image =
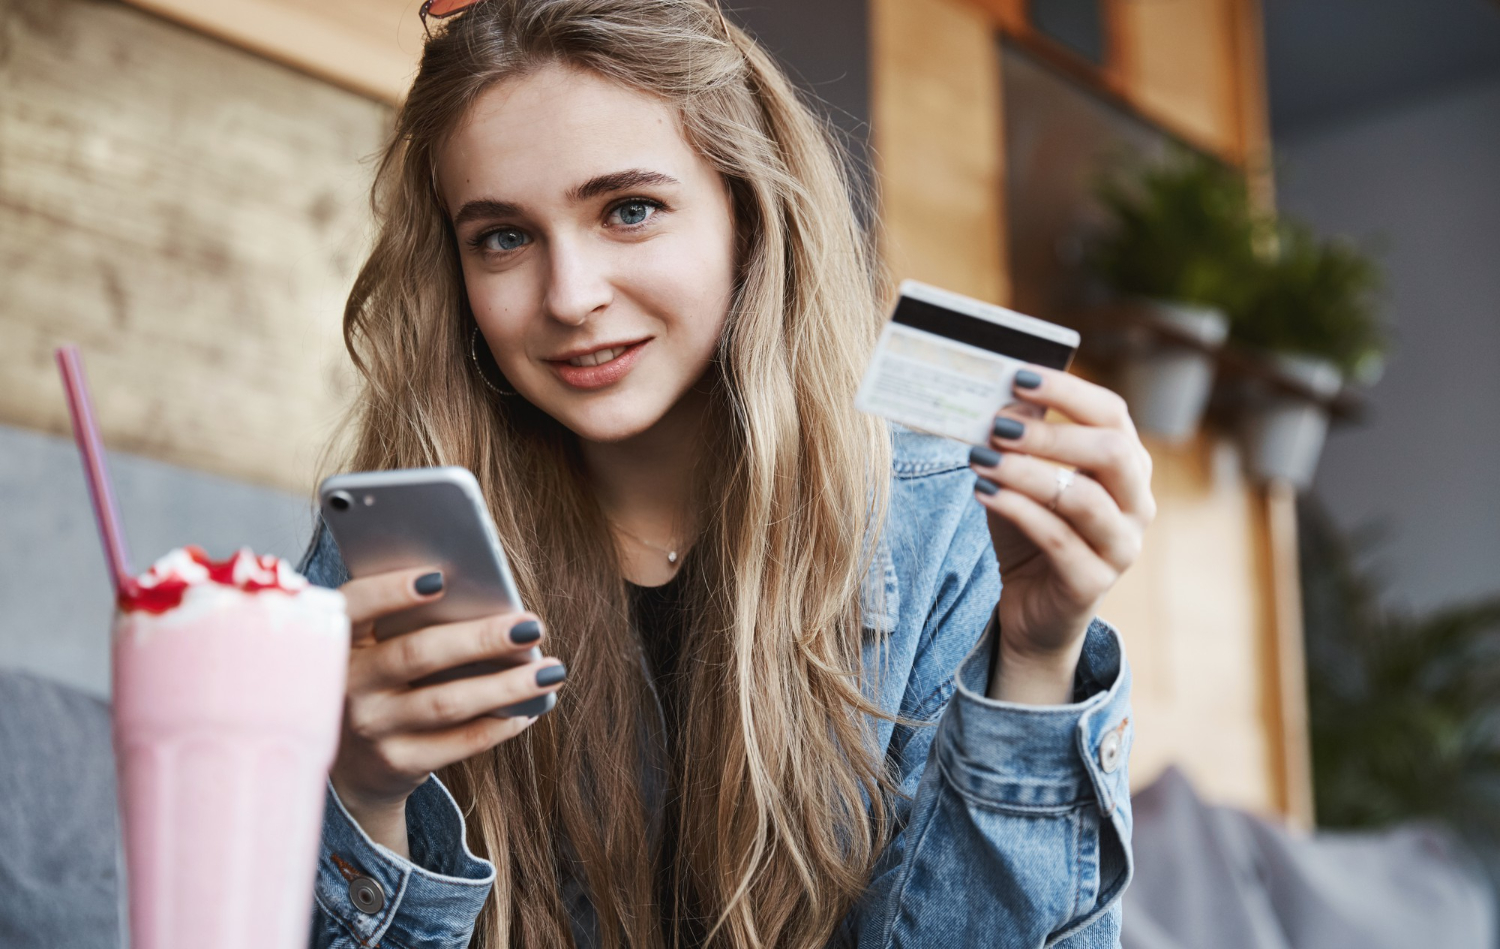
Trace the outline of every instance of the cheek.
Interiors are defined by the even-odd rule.
[[[530,282],[517,272],[501,273],[471,272],[465,268],[465,288],[471,310],[486,340],[490,345],[503,372],[510,376],[524,360],[524,338],[531,321],[527,315],[536,312],[540,300]]]
[[[733,243],[706,238],[687,240],[667,252],[657,266],[652,268],[655,283],[663,299],[668,299],[680,325],[674,328],[696,362],[703,362],[712,356],[723,331],[732,297],[735,273]]]

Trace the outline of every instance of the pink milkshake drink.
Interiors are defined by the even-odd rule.
[[[113,650],[114,732],[125,849],[132,949],[305,949],[310,934],[313,888],[327,776],[338,742],[349,646],[349,626],[341,593],[313,587],[283,561],[242,551],[228,561],[212,562],[196,547],[173,551],[120,591]]]

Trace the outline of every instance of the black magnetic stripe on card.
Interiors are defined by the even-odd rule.
[[[1074,354],[1074,347],[904,295],[899,301],[893,316],[894,322],[1026,362],[1054,369],[1067,369]]]

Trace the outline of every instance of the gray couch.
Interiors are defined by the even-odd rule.
[[[120,943],[114,760],[111,745],[108,707],[100,700],[29,675],[0,669],[0,947],[15,949],[117,949]]]
[[[1134,797],[1136,878],[1126,897],[1123,949],[1492,949],[1495,937],[1491,894],[1445,832],[1414,826],[1380,834],[1298,836],[1239,811],[1203,804],[1181,773],[1171,771]],[[63,686],[0,668],[0,948],[11,949],[116,949],[120,944],[114,766],[106,704]]]

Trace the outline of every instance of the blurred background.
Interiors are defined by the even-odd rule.
[[[1500,847],[1500,287],[1500,2],[1479,0],[742,0],[725,8],[773,51],[840,130],[877,207],[890,270],[1082,329],[1079,371],[1125,393],[1155,458],[1160,514],[1140,563],[1112,595],[1104,615],[1124,630],[1134,670],[1139,833],[1134,946],[1493,945],[1492,899],[1477,881]],[[186,541],[222,554],[243,545],[297,559],[311,530],[314,482],[351,390],[340,308],[369,237],[367,190],[373,165],[421,49],[416,0],[57,0],[44,4],[0,1],[0,664],[106,697],[108,589],[51,351],[64,340],[83,346],[137,566]]]

